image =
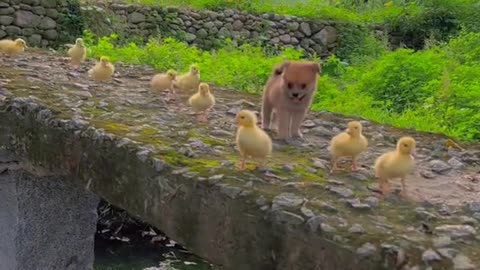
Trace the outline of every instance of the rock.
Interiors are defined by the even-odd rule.
[[[306,222],[306,227],[312,232],[317,232],[320,227],[321,229],[321,225],[325,220],[325,218],[321,216],[315,216],[311,218]]]
[[[191,33],[185,33],[185,40],[188,42],[192,42],[197,38],[196,35],[195,35]]]
[[[302,124],[302,126],[308,128],[312,128],[316,126],[315,122],[314,122],[311,120],[305,120]]]
[[[287,29],[291,31],[296,31],[299,27],[299,23],[297,22],[292,22],[287,24]]]
[[[443,248],[448,246],[452,244],[452,241],[450,237],[448,236],[439,236],[441,237],[434,238],[433,241],[433,246],[436,248]]]
[[[292,172],[294,169],[295,168],[294,165],[288,164],[283,164],[282,166],[282,170],[285,172]]]
[[[290,44],[291,43],[291,39],[290,35],[286,34],[279,36],[280,41],[286,44]]]
[[[3,31],[5,30],[0,29],[0,38],[5,38],[3,37],[7,36],[7,32]]]
[[[319,169],[326,170],[329,163],[328,161],[321,159],[314,158],[312,161],[313,161],[313,167]]]
[[[282,224],[286,224],[290,226],[295,226],[304,223],[304,218],[299,215],[287,211],[281,210],[277,210],[279,211],[274,211],[274,218],[277,222]]]
[[[473,264],[469,258],[464,255],[460,254],[456,255],[453,260],[454,268],[456,270],[472,270],[477,269],[475,265]]]
[[[310,25],[308,23],[304,22],[300,23],[300,28],[301,32],[307,36],[307,37],[311,36],[312,32],[311,31]]]
[[[57,0],[41,0],[41,6],[45,7],[46,8],[55,8],[57,5]]]
[[[46,13],[46,11],[44,7],[40,6],[34,6],[33,8],[32,6],[32,11],[34,14],[41,15],[45,15]]]
[[[213,185],[214,184],[218,183],[220,181],[224,178],[224,175],[222,174],[217,174],[219,175],[214,175],[209,177],[208,179],[208,183]]]
[[[322,232],[331,233],[333,233],[337,231],[336,229],[328,224],[324,223],[323,222],[320,226]]]
[[[368,243],[363,244],[361,247],[357,248],[356,253],[360,258],[366,258],[371,256],[375,254],[377,250],[377,249],[373,244],[366,242]]]
[[[364,174],[359,172],[354,172],[349,174],[349,177],[355,180],[362,181],[366,181],[370,179]]]
[[[216,129],[218,130],[213,130],[209,133],[213,136],[224,137],[232,137],[233,135],[233,133],[225,130],[220,130]]]
[[[48,9],[44,10],[46,11],[46,16],[47,16],[53,19],[57,19],[59,16],[59,14],[57,10],[55,9]]]
[[[330,187],[328,188],[330,192],[334,193],[339,196],[345,198],[349,198],[353,196],[354,194],[352,190],[348,188],[335,186],[334,187]]]
[[[13,17],[9,16],[0,15],[0,25],[4,25],[6,26],[12,24],[12,23],[14,19]]]
[[[430,171],[425,170],[421,170],[420,173],[421,176],[427,179],[432,179],[436,177],[436,175]]]
[[[452,248],[440,248],[437,250],[440,255],[444,257],[449,259],[453,259],[458,253],[458,251]]]
[[[9,15],[14,13],[15,11],[16,10],[11,7],[7,7],[5,8],[0,8],[0,15]]]
[[[459,160],[455,157],[450,158],[447,162],[453,169],[461,169],[465,167],[465,165]]]
[[[227,185],[220,185],[220,189],[222,193],[226,195],[230,198],[235,200],[242,191],[242,189],[238,187]]]
[[[310,135],[311,134],[322,137],[326,137],[330,138],[334,133],[330,130],[326,129],[325,127],[319,126],[314,128],[313,127],[310,131]]]
[[[359,224],[354,224],[348,229],[349,233],[356,234],[363,234],[365,233],[365,229]]]
[[[20,10],[14,13],[14,23],[16,26],[23,27],[28,27],[33,28],[37,27],[40,22],[40,17],[36,15],[29,11]]]
[[[244,24],[239,20],[235,20],[232,25],[233,28],[231,28],[235,31],[239,31],[243,29]]]
[[[363,201],[366,201],[364,202],[368,204],[373,208],[374,208],[378,207],[379,203],[379,199],[375,197],[371,196],[372,197],[368,197]]]
[[[444,162],[440,160],[431,160],[429,164],[431,168],[432,171],[439,174],[442,174],[450,170],[451,168],[451,166]]]
[[[304,216],[308,217],[309,218],[313,217],[315,216],[314,212],[305,206],[302,206],[300,210]]]
[[[39,28],[44,30],[49,29],[55,29],[56,27],[56,22],[52,19],[48,17],[43,17],[40,22],[38,26]]]
[[[86,99],[91,98],[93,97],[91,93],[88,91],[77,91],[76,94],[81,97]],[[41,39],[42,38],[38,35],[34,35],[35,37],[35,42],[36,42],[40,43]],[[32,39],[33,35],[32,36],[30,39]]]
[[[356,199],[347,200],[348,205],[353,208],[359,210],[370,210],[371,208],[371,206],[370,205],[365,203],[361,203],[359,199],[358,198],[354,198]]]
[[[56,40],[58,36],[58,32],[54,29],[49,29],[51,30],[47,30],[43,33],[43,37],[47,39],[48,40]]]
[[[433,250],[431,249],[427,249],[422,255],[422,260],[427,263],[429,263],[433,261],[440,261],[441,259],[440,255]]]
[[[449,236],[453,239],[464,238],[472,238],[475,236],[476,232],[475,228],[469,225],[443,225],[435,228],[435,231],[440,234],[444,234]]]
[[[303,204],[304,200],[303,198],[292,193],[280,193],[282,194],[278,195],[273,199],[272,204],[272,210],[276,210],[282,208],[292,209],[299,208],[301,204]]]
[[[21,28],[20,28],[16,26],[10,25],[5,27],[5,31],[11,36],[18,36],[21,32]]]
[[[23,28],[22,31],[22,35],[26,36],[30,36],[34,34],[35,33],[35,29],[33,28]]]
[[[326,26],[326,27],[312,37],[313,40],[325,46],[329,44],[334,43],[337,39],[337,33],[336,29],[330,26]]]
[[[206,30],[202,28],[203,29],[199,29],[196,33],[196,36],[200,38],[204,38],[208,36],[208,34]]]
[[[143,22],[145,22],[146,18],[144,14],[137,12],[133,12],[128,16],[128,20],[130,23],[137,24]]]
[[[432,221],[437,219],[437,217],[433,214],[427,211],[425,208],[421,207],[418,207],[414,209],[414,213],[415,212],[417,217],[423,220],[428,221]]]
[[[472,202],[468,204],[468,209],[472,212],[480,212],[480,201],[476,201],[478,202]]]
[[[470,225],[474,227],[478,225],[478,221],[475,218],[467,216],[461,216],[460,219],[462,220],[462,224],[466,225]]]

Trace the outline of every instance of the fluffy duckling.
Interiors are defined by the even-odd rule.
[[[181,90],[187,90],[198,89],[198,87],[200,83],[200,72],[197,66],[197,65],[194,64],[190,66],[190,71],[187,73],[177,77],[175,83],[174,81],[174,86],[180,89]]]
[[[177,75],[177,72],[173,70],[168,70],[167,73],[157,74],[156,75],[152,77],[150,84],[152,90],[161,91],[168,89],[173,92],[173,89],[172,84],[175,80]]]
[[[112,77],[114,73],[114,68],[113,64],[110,63],[108,57],[102,56],[99,62],[97,62],[95,66],[88,71],[88,74],[96,81],[102,81],[111,80]]]
[[[198,120],[200,120],[206,122],[208,121],[207,116],[207,111],[212,108],[215,104],[215,100],[214,96],[210,93],[210,88],[208,84],[206,83],[200,83],[198,88],[198,92],[191,96],[188,101],[189,104],[197,114],[201,113],[203,117]]]
[[[71,63],[74,68],[79,68],[81,63],[85,60],[87,52],[84,42],[82,38],[77,38],[74,46],[69,49],[67,53],[70,58]]]
[[[377,158],[374,166],[375,174],[378,179],[380,188],[384,196],[389,190],[389,185],[388,180],[394,178],[400,178],[402,186],[402,195],[406,196],[407,189],[406,191],[405,179],[406,175],[412,172],[415,164],[413,155],[415,154],[416,144],[415,140],[410,137],[402,137],[398,142],[395,150],[384,154]]]
[[[353,172],[358,170],[356,162],[359,155],[366,150],[368,146],[368,142],[362,133],[362,126],[360,122],[356,121],[352,121],[347,124],[347,130],[333,137],[330,142],[329,151],[331,155],[331,164],[332,162],[331,172],[338,170],[337,163],[340,158],[345,157],[352,157],[352,163],[351,168]]]
[[[272,153],[272,143],[271,139],[267,133],[256,125],[257,121],[257,118],[253,111],[243,110],[237,114],[236,119],[238,127],[236,138],[236,144],[239,150],[241,158],[241,162],[239,167],[240,171],[245,169],[246,161],[247,158],[260,159],[264,161],[263,164],[266,164],[266,158]]]
[[[0,40],[0,53],[6,54],[8,57],[13,56],[18,54],[22,52],[27,48],[28,48],[26,43],[24,39],[19,38],[15,40],[7,40],[9,39]]]

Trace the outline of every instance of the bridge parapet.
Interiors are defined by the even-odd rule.
[[[328,114],[312,114],[306,127],[307,141],[290,144],[275,142],[274,155],[267,170],[251,170],[241,173],[233,170],[237,158],[233,143],[233,115],[241,108],[258,109],[255,97],[213,88],[219,104],[208,125],[197,124],[185,104],[188,93],[178,94],[176,101],[145,89],[152,70],[117,65],[119,74],[113,83],[101,85],[88,82],[85,73],[69,72],[66,64],[53,54],[27,54],[15,62],[3,63],[10,68],[0,67],[0,80],[6,98],[0,107],[0,142],[25,160],[25,166],[44,168],[88,189],[104,199],[155,226],[192,251],[227,269],[399,269],[428,264],[439,270],[460,263],[472,267],[476,263],[475,248],[479,246],[476,220],[468,217],[471,212],[459,207],[472,198],[466,193],[460,203],[449,196],[442,199],[452,205],[447,216],[439,207],[427,203],[405,202],[395,196],[384,201],[377,199],[367,183],[373,178],[369,170],[363,169],[360,173],[332,175],[325,172],[327,156],[325,146],[338,125],[340,129],[347,120]],[[370,163],[379,152],[393,147],[399,131],[365,123],[367,136],[377,142],[365,157]],[[479,167],[474,158],[478,152],[471,151],[464,160],[466,168],[434,176],[436,181],[446,184],[451,179]],[[435,135],[414,134],[420,145],[438,145]],[[417,173],[412,179],[412,185],[428,181]],[[42,69],[48,62],[51,69],[47,80]],[[437,246],[440,237],[451,239],[448,244]],[[420,169],[425,170],[429,160],[420,160]],[[451,194],[458,194],[458,189],[452,187]],[[383,135],[382,146],[376,136]],[[416,186],[424,191],[429,187]]]

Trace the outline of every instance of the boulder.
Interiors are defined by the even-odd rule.
[[[40,17],[36,15],[29,11],[20,10],[14,13],[14,23],[16,26],[23,27],[33,27],[31,28],[38,26],[38,25],[40,21]]]

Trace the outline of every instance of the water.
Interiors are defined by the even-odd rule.
[[[141,270],[145,269],[150,270],[209,270],[214,268],[209,263],[194,255],[147,224],[140,222],[130,217],[125,211],[117,209],[107,203],[102,202],[99,207],[99,220],[97,226],[97,232],[95,238],[95,259],[94,270]]]

